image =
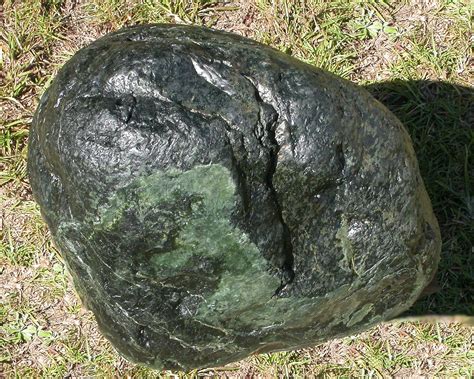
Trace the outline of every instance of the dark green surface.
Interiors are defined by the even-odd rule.
[[[257,352],[298,348],[364,329],[403,312],[412,305],[432,277],[439,258],[440,237],[409,138],[399,121],[363,89],[260,44],[234,35],[195,27],[157,25],[131,28],[108,35],[76,54],[63,68],[42,99],[34,120],[29,149],[29,171],[33,191],[56,241],[73,273],[75,284],[85,303],[95,314],[102,331],[127,358],[159,368],[180,369],[221,365]]]
[[[431,81],[410,81],[394,80],[365,86],[369,91],[398,117],[409,131],[419,161],[420,171],[432,203],[434,212],[439,222],[443,243],[440,261],[434,283],[430,286],[432,294],[421,298],[406,312],[407,317],[432,314],[443,315],[464,315],[474,317],[474,198],[471,193],[474,186],[474,156],[472,152],[474,145],[474,89],[450,83]]]

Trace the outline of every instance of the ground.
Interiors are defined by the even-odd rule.
[[[472,377],[474,373],[474,330],[471,326],[474,314],[474,68],[472,58],[472,6],[468,0],[330,0],[246,0],[230,2],[207,0],[5,0],[0,9],[0,377],[190,377],[214,375],[232,377],[340,377],[364,376],[375,377]],[[148,22],[169,22],[205,25],[251,37],[314,65],[319,66],[364,86],[399,117],[410,132],[418,158],[421,171],[441,227],[443,242],[442,257],[436,280],[425,298],[421,299],[401,320],[383,324],[357,336],[332,341],[311,349],[254,356],[226,367],[184,373],[156,372],[125,362],[98,332],[92,315],[81,306],[61,257],[55,249],[32,196],[26,173],[26,154],[29,126],[39,98],[63,63],[79,49],[105,33],[129,25]],[[419,317],[431,313],[443,314],[445,317]]]

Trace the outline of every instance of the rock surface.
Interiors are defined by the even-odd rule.
[[[349,82],[262,45],[236,35],[196,27],[169,25],[131,27],[105,36],[77,53],[62,69],[40,101],[30,134],[29,171],[32,188],[56,243],[67,262],[82,300],[94,313],[102,332],[126,358],[158,368],[185,369],[222,365],[255,353],[299,348],[358,331],[395,316],[410,307],[436,271],[440,248],[440,232],[420,175],[410,139],[400,122],[365,91]]]

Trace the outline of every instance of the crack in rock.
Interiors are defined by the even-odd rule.
[[[280,295],[286,286],[293,282],[295,275],[293,267],[294,263],[293,248],[290,229],[284,219],[281,205],[278,199],[278,195],[273,183],[273,178],[277,168],[278,162],[278,155],[280,148],[275,133],[279,118],[279,114],[272,105],[265,102],[261,97],[257,87],[251,79],[247,76],[242,74],[242,76],[250,83],[254,90],[254,95],[259,108],[257,123],[254,129],[263,124],[263,130],[267,137],[270,146],[266,146],[263,142],[263,135],[257,138],[259,143],[269,154],[269,159],[267,165],[267,170],[265,180],[266,185],[270,193],[278,219],[282,227],[282,240],[284,259],[283,265],[279,268],[281,271],[281,284],[275,291],[272,297],[276,297]],[[262,115],[262,107],[269,107],[272,112],[268,122],[265,116]],[[254,130],[254,135],[257,135]]]

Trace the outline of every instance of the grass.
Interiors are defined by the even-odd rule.
[[[210,376],[321,377],[386,376],[472,377],[474,364],[474,330],[466,325],[471,319],[448,317],[429,322],[415,318],[428,313],[474,315],[474,130],[472,42],[472,5],[466,0],[393,1],[383,0],[307,0],[293,1],[245,0],[232,2],[176,0],[40,0],[18,1],[6,0],[0,12],[0,250],[0,374],[7,377],[187,377]],[[364,86],[402,120],[412,137],[423,177],[440,224],[443,240],[442,258],[437,278],[439,291],[421,300],[406,314],[411,320],[383,324],[357,336],[335,340],[311,349],[254,356],[223,368],[180,373],[159,373],[125,362],[97,330],[92,315],[81,307],[61,257],[55,249],[31,195],[26,174],[26,156],[29,125],[40,96],[63,63],[80,48],[107,32],[126,26],[146,22],[169,22],[204,25],[235,32],[261,41],[307,62],[324,68]]]

